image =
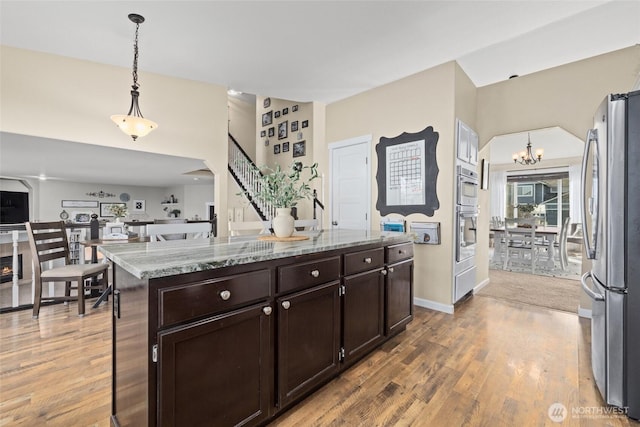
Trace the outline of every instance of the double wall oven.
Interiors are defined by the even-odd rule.
[[[475,284],[475,258],[477,239],[478,197],[479,184],[477,172],[469,165],[459,164],[456,169],[456,218],[455,275],[453,299],[454,303],[474,288]]]

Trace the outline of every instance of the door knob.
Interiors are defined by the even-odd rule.
[[[334,226],[337,226],[338,224],[338,222],[336,221],[332,221],[332,223],[330,223]]]

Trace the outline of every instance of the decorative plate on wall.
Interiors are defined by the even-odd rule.
[[[121,193],[119,197],[119,199],[123,202],[128,202],[130,199],[130,195],[127,193]]]

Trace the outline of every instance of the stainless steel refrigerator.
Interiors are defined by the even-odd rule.
[[[640,90],[626,94],[609,95],[601,104],[594,115],[594,128],[588,132],[582,168],[582,187],[584,193],[591,187],[590,193],[583,196],[582,219],[585,250],[588,258],[592,260],[592,269],[582,277],[582,287],[592,300],[591,339],[591,353],[593,376],[603,398],[607,404],[626,409],[627,416],[640,420]]]

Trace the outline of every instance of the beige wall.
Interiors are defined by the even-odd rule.
[[[375,147],[381,136],[394,137],[404,132],[418,132],[431,125],[439,135],[436,152],[439,174],[437,180],[437,194],[441,205],[432,218],[418,213],[405,218],[409,221],[433,221],[441,223],[442,245],[415,245],[415,297],[447,305],[452,301],[453,206],[454,126],[454,88],[456,64],[450,62],[329,105],[326,109],[326,142],[330,143],[370,134],[374,135],[371,154],[372,164],[371,180],[375,183],[375,176],[377,169],[377,159]],[[381,217],[375,207],[377,199],[377,187],[374,183],[372,187],[372,228],[378,228]],[[324,174],[329,177],[328,161],[320,165]]]
[[[567,130],[582,140],[592,125],[593,112],[608,93],[623,93],[631,90],[640,70],[640,45],[630,47],[591,58],[483,87],[477,90],[478,98],[477,121],[481,147],[495,136],[504,134],[554,126],[559,126]],[[489,224],[489,205],[488,198],[481,197],[479,224]],[[479,236],[479,246],[481,250],[488,247],[488,230]],[[591,309],[590,299],[581,293],[581,308]],[[583,266],[583,271],[589,267],[587,262]]]
[[[2,89],[0,96],[0,125],[2,131],[129,149],[204,159],[206,164],[215,174],[215,200],[217,212],[226,212],[227,164],[227,95],[225,87],[163,76],[145,72],[143,66],[139,73],[140,93],[140,107],[144,115],[158,123],[158,129],[135,142],[121,132],[109,118],[112,114],[126,114],[130,104],[131,70],[58,56],[1,46],[0,82]]]

